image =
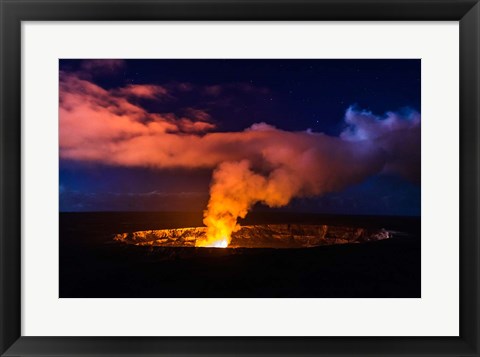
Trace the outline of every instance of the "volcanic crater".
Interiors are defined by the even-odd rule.
[[[378,229],[325,225],[291,224],[266,224],[262,225],[247,225],[232,233],[231,239],[228,248],[304,248],[329,245],[353,243],[360,243],[387,239],[392,237],[393,232],[383,229]],[[207,227],[190,227],[172,229],[146,230],[115,234],[114,241],[139,246],[184,247],[194,247],[206,237]]]

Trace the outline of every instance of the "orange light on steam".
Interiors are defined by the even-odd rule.
[[[201,240],[197,240],[195,245],[198,247],[205,247],[224,248],[228,247],[229,243],[231,239],[231,234],[233,230],[227,226],[223,220],[219,219],[214,219],[213,217],[209,217],[206,221],[210,224],[207,228],[206,237]]]

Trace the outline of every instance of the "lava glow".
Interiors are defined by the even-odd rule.
[[[198,240],[196,242],[196,247],[206,247],[227,248],[231,240],[231,233],[241,228],[236,223],[236,219],[231,218],[231,219],[222,218],[212,214],[210,211],[206,210],[204,214],[205,214],[204,221],[207,227],[206,235],[204,239]]]
[[[179,247],[243,248],[303,248],[337,244],[371,242],[391,238],[392,233],[383,229],[369,229],[360,227],[338,226],[331,226],[323,224],[266,224],[264,225],[251,225],[241,226],[237,231],[232,233],[229,241],[227,237],[216,239],[211,237],[207,238],[208,227],[197,227],[139,231],[122,233],[117,234],[113,240],[138,246]]]
[[[208,236],[205,240],[201,241],[197,241],[196,244],[197,247],[203,247],[222,248],[227,248],[230,241],[226,238],[220,239],[210,238],[209,240]]]
[[[214,242],[211,246],[211,247],[220,248],[226,248],[228,245],[228,241],[225,237],[223,240],[219,240]]]

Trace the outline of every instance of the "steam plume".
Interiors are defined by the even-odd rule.
[[[317,134],[302,137],[297,133],[283,133],[283,140],[264,149],[261,161],[256,169],[249,160],[221,163],[214,172],[210,192],[210,198],[207,209],[204,213],[204,223],[208,227],[206,240],[197,244],[204,246],[214,246],[220,242],[224,246],[230,242],[231,234],[240,228],[237,223],[238,218],[244,218],[253,205],[259,202],[271,207],[281,207],[287,205],[294,197],[311,196],[339,190],[349,185],[357,183],[380,171],[385,163],[385,152],[377,147],[373,147],[367,142],[353,144],[337,139]]]

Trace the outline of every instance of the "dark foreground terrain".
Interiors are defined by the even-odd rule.
[[[354,217],[280,213],[251,213],[241,224],[323,224],[372,228],[382,228],[406,233],[381,241],[297,249],[219,248],[167,247],[129,245],[113,241],[114,234],[144,230],[202,226],[202,213],[136,213],[60,213],[60,285],[59,290],[61,298],[75,297],[79,298],[96,297],[154,298],[165,297],[317,297],[351,298],[366,297],[420,297],[420,218],[398,217]]]

